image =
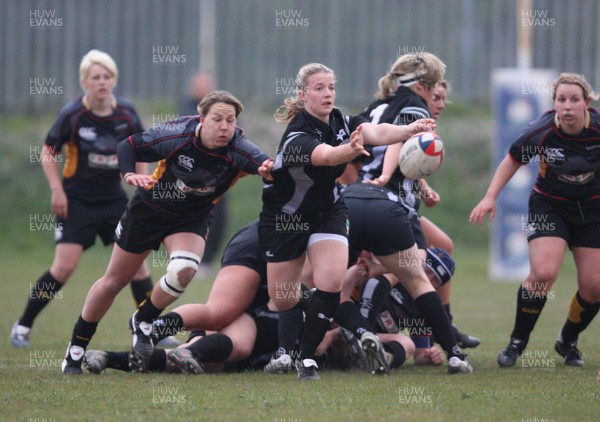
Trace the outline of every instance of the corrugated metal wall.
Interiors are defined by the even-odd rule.
[[[78,67],[81,57],[91,48],[106,50],[116,59],[120,70],[118,93],[140,100],[178,99],[185,90],[188,78],[200,65],[201,56],[208,58],[204,66],[215,67],[220,87],[231,91],[244,101],[270,108],[279,104],[293,89],[293,79],[300,65],[313,61],[322,62],[336,70],[338,82],[338,103],[354,107],[364,106],[371,99],[378,80],[400,53],[425,50],[433,52],[446,62],[455,97],[468,101],[488,102],[491,71],[497,67],[516,66],[516,30],[519,25],[530,25],[534,41],[533,66],[584,73],[596,88],[600,88],[600,3],[596,0],[533,0],[531,10],[517,14],[516,1],[438,0],[302,0],[184,0],[172,1],[150,0],[0,0],[1,11],[0,20],[0,112],[18,112],[58,107],[79,94]],[[200,15],[215,23],[214,42],[201,43]],[[206,4],[213,4],[214,18],[207,14],[212,9]]]

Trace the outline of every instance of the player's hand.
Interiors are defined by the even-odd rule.
[[[125,182],[133,186],[140,187],[144,187],[150,190],[158,181],[150,176],[145,174],[133,173],[125,173],[124,178]]]
[[[443,356],[441,350],[435,346],[423,349],[417,349],[414,359],[416,365],[440,365],[443,361]]]
[[[362,134],[362,125],[359,125],[355,131],[351,133],[350,137],[349,144],[354,151],[366,156],[370,156],[369,152],[365,150],[364,145]]]
[[[439,365],[443,363],[443,356],[441,351],[438,347],[434,346],[427,349],[426,350],[426,354],[430,364],[437,365]]]
[[[68,217],[68,199],[62,187],[59,189],[52,190],[51,199],[51,207],[53,212],[56,216],[60,218],[67,219]]]
[[[410,123],[407,127],[411,136],[417,133],[429,131],[437,127],[435,120],[430,118],[420,119]]]
[[[370,252],[362,251],[359,256],[357,260],[357,269],[358,273],[364,277],[369,278],[373,278],[385,273],[386,269]]]
[[[424,179],[420,179],[421,190],[420,193],[421,198],[427,207],[432,207],[438,204],[441,200],[440,196],[434,189],[430,187]]]
[[[264,161],[258,169],[258,174],[263,178],[268,181],[272,181],[274,180],[271,173],[274,165],[274,161],[273,160],[269,158]]]
[[[492,221],[494,220],[496,207],[496,203],[495,199],[486,196],[474,207],[470,215],[469,220],[472,224],[482,223],[485,217],[488,212],[490,213],[489,220]]]
[[[389,176],[386,176],[382,175],[377,178],[373,179],[367,179],[363,180],[363,183],[371,184],[383,187],[386,186],[389,181]]]

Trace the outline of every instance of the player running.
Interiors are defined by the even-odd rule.
[[[152,294],[131,317],[130,324],[133,340],[130,362],[138,371],[146,371],[154,348],[152,337],[152,323],[168,305],[181,296],[197,271],[203,251],[214,204],[241,177],[247,174],[260,174],[267,177],[271,165],[266,154],[253,144],[236,125],[236,119],[244,108],[238,99],[226,91],[214,91],[202,99],[199,105],[200,116],[184,117],[178,120],[132,136],[120,144],[118,151],[120,169],[126,182],[138,187],[115,231],[116,243],[105,275],[92,286],[74,330],[62,367],[64,373],[80,374],[83,355],[101,319],[108,310],[117,294],[129,281],[133,272],[153,249],[157,251],[162,242],[171,256],[165,274],[153,290]],[[151,176],[134,172],[136,162],[157,162],[158,166]]]

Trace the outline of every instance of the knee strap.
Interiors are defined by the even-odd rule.
[[[179,282],[178,273],[182,270],[187,268],[192,269],[196,272],[198,269],[201,258],[197,255],[193,253],[181,250],[177,250],[170,253],[170,261],[167,267],[167,272],[161,279],[160,284],[162,289],[167,293],[175,297],[181,296],[185,290],[185,287]]]

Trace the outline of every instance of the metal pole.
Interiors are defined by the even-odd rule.
[[[527,19],[532,8],[533,0],[517,0],[517,26],[517,68],[527,69],[532,67],[532,49],[533,39],[532,26],[527,24]]]
[[[199,59],[198,70],[209,73],[216,74],[216,39],[215,35],[216,27],[216,0],[200,0],[199,15]]]

